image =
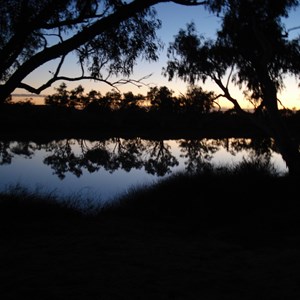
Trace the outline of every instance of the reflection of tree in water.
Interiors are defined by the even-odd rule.
[[[143,142],[140,138],[132,139],[127,140],[119,138],[115,140],[114,154],[112,158],[112,162],[115,170],[121,168],[128,172],[133,168],[140,169],[143,165],[141,158],[144,150],[145,150]]]
[[[51,151],[52,154],[46,157],[43,162],[48,165],[53,169],[55,174],[61,179],[65,178],[65,173],[70,172],[78,177],[82,175],[82,168],[84,165],[82,162],[83,159],[81,155],[76,156],[71,147],[75,144],[75,140],[61,140],[59,141],[54,141],[48,144],[46,144],[44,149],[47,151]]]
[[[106,140],[94,143],[90,149],[86,149],[84,156],[87,161],[92,163],[96,168],[101,166],[106,170],[112,172],[120,168],[121,168],[128,172],[133,168],[140,169],[143,165],[141,160],[142,152],[144,151],[144,147],[140,138],[127,140],[119,138],[111,138],[113,139]]]
[[[34,143],[30,142],[21,141],[17,142],[13,141],[9,141],[4,142],[0,142],[0,165],[9,164],[12,162],[12,159],[15,155],[22,156],[26,158],[31,158],[36,150],[38,150],[40,146]]]
[[[247,158],[252,161],[259,161],[265,164],[270,164],[271,162],[272,152],[276,152],[274,141],[273,139],[269,138],[243,139],[245,138],[228,138],[222,140],[222,145],[230,154],[235,155],[242,151],[247,151]]]
[[[252,161],[258,161],[266,165],[270,165],[271,163],[272,152],[276,152],[273,139],[267,138],[258,138],[254,139],[236,138],[227,138],[223,139],[213,139],[191,140],[180,140],[179,145],[182,154],[180,156],[186,159],[185,164],[187,172],[197,172],[209,167],[211,167],[211,160],[214,154],[222,148],[226,149],[227,152],[234,156],[243,151],[247,152],[247,160]]]
[[[12,160],[13,155],[10,150],[10,142],[1,142],[0,145],[0,164],[2,165],[6,164],[10,164]]]
[[[210,161],[215,153],[219,150],[221,145],[221,140],[203,139],[201,140],[180,140],[179,145],[182,154],[179,156],[186,159],[185,163],[187,172],[197,172],[202,170],[210,165]]]
[[[172,148],[167,143],[162,140],[158,141],[146,141],[146,154],[148,154],[148,158],[145,160],[144,165],[146,172],[153,175],[163,176],[166,174],[171,172],[170,168],[179,165],[178,160],[172,155],[170,149]]]
[[[132,139],[112,138],[107,140],[93,141],[68,139],[50,142],[46,144],[39,144],[32,142],[0,142],[0,164],[10,164],[14,155],[20,155],[30,158],[36,150],[45,150],[48,154],[43,162],[51,167],[56,175],[62,180],[68,172],[80,177],[85,169],[90,173],[97,171],[102,168],[111,173],[118,169],[122,169],[128,172],[133,169],[140,169],[144,167],[145,171],[150,174],[159,176],[163,176],[171,172],[171,168],[179,164],[177,158],[172,154],[170,145],[168,141],[158,140],[146,140],[139,138]],[[235,155],[243,150],[247,152],[247,157],[257,158],[266,162],[270,162],[274,145],[272,139],[242,139],[231,138],[231,139],[178,140],[177,145],[181,152],[180,157],[185,158],[185,169],[189,172],[196,172],[210,166],[210,162],[214,154],[223,147],[231,154]]]
[[[112,172],[120,168],[128,172],[132,169],[140,169],[144,167],[147,173],[154,174],[162,176],[169,172],[171,167],[179,164],[178,163],[175,157],[171,155],[170,146],[163,141],[142,140],[141,138],[129,139],[114,138],[95,144],[92,148],[87,150],[85,154],[85,158],[99,166],[103,167],[108,171]]]
[[[82,175],[82,170],[85,168],[91,173],[103,168],[111,173],[118,169],[122,169],[128,172],[133,169],[140,169],[144,167],[146,172],[155,175],[162,176],[171,171],[171,167],[178,165],[177,159],[171,154],[170,147],[163,141],[157,141],[143,140],[139,138],[131,139],[113,138],[95,142],[87,142],[84,140],[63,140],[45,145],[45,149],[49,150],[53,153],[44,159],[44,163],[50,166],[62,180],[68,171],[79,177]],[[78,156],[72,151],[72,147],[76,143],[80,148]]]

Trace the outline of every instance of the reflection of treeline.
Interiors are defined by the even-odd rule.
[[[178,157],[174,154],[171,145],[168,140],[149,140],[138,138],[131,139],[113,138],[91,141],[80,139],[69,139],[57,140],[46,142],[18,141],[0,141],[0,166],[13,163],[13,158],[19,156],[29,158],[33,157],[36,151],[44,150],[46,154],[44,158],[43,163],[49,166],[60,179],[64,179],[68,172],[80,177],[85,169],[90,173],[96,172],[103,169],[112,173],[117,170],[121,169],[129,173],[133,169],[139,170],[143,168],[146,173],[158,176],[163,176],[171,173],[173,168],[179,165]],[[271,165],[271,160],[272,152],[277,152],[273,140],[269,138],[243,139],[208,139],[204,138],[199,140],[189,139],[180,139],[172,142],[176,144],[175,150],[180,152],[179,156],[184,160],[184,167],[186,172],[193,173],[212,168],[211,161],[215,153],[223,149],[235,156],[243,151],[247,151],[247,156],[253,163],[256,162],[266,167]]]
[[[179,96],[174,96],[174,92],[165,86],[159,87],[150,87],[146,95],[139,94],[135,95],[131,92],[121,93],[114,90],[108,92],[104,95],[97,91],[92,90],[87,93],[84,93],[84,88],[80,85],[72,90],[68,91],[65,83],[62,83],[56,90],[57,92],[52,95],[45,97],[45,104],[51,106],[68,107],[93,111],[100,110],[111,111],[129,109],[135,109],[167,111],[195,111],[203,113],[209,112],[217,105],[215,102],[216,97],[214,93],[205,91],[200,86],[189,86],[186,93]]]

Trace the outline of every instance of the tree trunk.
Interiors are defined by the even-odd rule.
[[[289,171],[289,175],[294,176],[300,176],[300,160],[299,145],[291,135],[286,125],[279,112],[277,102],[277,91],[275,85],[269,77],[264,81],[264,86],[263,90],[265,107],[266,107],[268,114],[270,127],[275,143],[279,150],[281,154],[283,159],[286,163],[286,165]]]

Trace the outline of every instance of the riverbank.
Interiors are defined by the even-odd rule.
[[[147,139],[171,139],[188,138],[192,139],[209,138],[240,137],[249,138],[265,135],[262,131],[254,126],[249,120],[231,112],[215,112],[203,114],[195,112],[189,113],[167,112],[138,110],[104,111],[82,111],[70,108],[62,107],[54,107],[31,105],[9,105],[1,107],[0,113],[0,136],[1,140],[14,138],[17,139],[46,139],[81,138],[94,140],[103,138],[114,137],[121,137],[126,138],[139,137]],[[300,130],[300,115],[296,112],[285,118],[292,134],[298,137]]]
[[[295,299],[299,298],[300,230],[297,178],[270,176],[263,168],[254,170],[247,165],[243,172],[227,175],[207,172],[197,176],[176,175],[153,186],[139,188],[120,199],[118,205],[107,207],[91,215],[80,214],[76,209],[59,205],[55,202],[30,195],[30,202],[25,193],[22,198],[11,195],[8,200],[2,195],[0,206],[1,242],[1,299],[29,298],[34,299],[205,299]]]

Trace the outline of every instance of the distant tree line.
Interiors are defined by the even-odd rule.
[[[150,87],[146,95],[139,94],[135,95],[130,91],[125,93],[121,93],[115,90],[110,91],[103,95],[98,91],[92,90],[86,93],[83,86],[79,85],[75,88],[68,91],[66,83],[61,83],[54,94],[44,97],[45,105],[57,107],[66,107],[84,110],[89,110],[93,111],[100,110],[111,111],[133,109],[137,110],[139,109],[155,111],[170,112],[188,112],[207,113],[212,111],[217,106],[220,108],[215,101],[216,97],[214,92],[205,91],[202,87],[194,85],[190,85],[187,89],[186,93],[178,96],[174,96],[174,92],[165,86],[157,87]]]

